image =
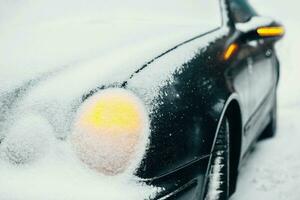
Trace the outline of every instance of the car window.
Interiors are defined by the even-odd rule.
[[[254,9],[250,6],[247,0],[230,0],[230,6],[234,20],[237,23],[241,23],[249,21],[252,17],[257,15],[257,14]]]

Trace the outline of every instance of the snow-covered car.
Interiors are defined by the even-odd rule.
[[[117,1],[53,0],[31,1],[0,1],[0,70],[0,199],[60,200],[89,199],[121,200],[162,199],[187,199],[226,200],[235,190],[239,166],[251,146],[259,138],[273,137],[276,127],[276,90],[279,77],[279,63],[273,45],[284,35],[284,29],[279,23],[269,18],[258,15],[246,0],[179,0],[149,1],[127,0]]]

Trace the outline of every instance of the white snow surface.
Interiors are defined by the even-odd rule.
[[[99,70],[103,71],[110,67],[104,60],[117,60],[118,69],[126,74],[139,67],[159,54],[188,39],[220,26],[221,22],[218,1],[212,1],[208,3],[204,0],[192,0],[188,3],[182,0],[149,1],[127,0],[121,1],[113,0],[108,2],[103,0],[99,1],[95,0],[86,1],[82,0],[40,0],[12,1],[0,0],[0,44],[0,64],[2,72],[0,77],[1,91],[9,87],[18,86],[28,79],[40,76],[46,73],[56,71],[67,66],[75,67],[89,60],[98,59],[98,63],[93,63]],[[125,56],[128,60],[123,60]],[[133,56],[138,57],[133,60]]]
[[[220,26],[220,16],[215,14],[219,9],[218,1],[194,0],[187,4],[185,0],[147,1],[130,0],[120,1],[105,1],[63,0],[40,0],[10,1],[0,0],[0,86],[0,108],[3,115],[0,120],[0,139],[4,138],[0,150],[0,199],[7,200],[61,200],[92,199],[118,200],[122,199],[139,200],[147,198],[156,193],[160,189],[138,183],[138,178],[128,173],[121,174],[117,176],[106,176],[89,168],[78,159],[72,150],[70,140],[60,140],[72,134],[72,122],[76,113],[75,107],[80,103],[82,95],[98,86],[114,84],[127,80],[129,76],[147,62],[178,44]],[[159,87],[172,77],[172,73],[181,68],[184,63],[198,52],[199,48],[207,46],[209,42],[224,35],[227,30],[219,30],[216,34],[177,49],[177,55],[184,50],[185,54],[175,57],[170,55],[171,60],[166,64],[164,60],[155,62],[163,71],[164,76],[157,80],[154,73],[150,75],[155,87]],[[26,87],[20,89],[17,96],[14,90],[25,85]],[[8,162],[21,163],[17,166]],[[149,90],[147,94],[154,95]]]
[[[129,199],[136,200],[145,199],[156,193],[159,189],[139,183],[137,177],[132,176],[132,174],[125,173],[115,176],[107,176],[89,168],[79,160],[72,148],[69,140],[65,141],[57,140],[52,127],[49,122],[39,115],[27,113],[16,120],[2,144],[0,150],[0,199],[7,200],[80,200],[85,199],[94,200],[98,199],[113,200],[118,200],[123,199],[124,195]],[[112,151],[111,156],[114,156]],[[12,163],[19,163],[17,165]]]
[[[278,95],[278,102],[279,106],[278,111],[278,128],[276,138],[264,141],[258,143],[241,170],[236,194],[230,200],[251,200],[255,199],[260,200],[300,200],[300,192],[299,188],[300,182],[300,147],[299,143],[300,139],[300,130],[299,126],[300,114],[300,86],[299,82],[300,68],[299,54],[300,38],[300,14],[299,9],[300,3],[296,0],[267,0],[263,1],[259,0],[249,0],[260,13],[270,17],[273,17],[283,23],[286,29],[286,36],[277,46],[277,52],[281,62],[281,77]]]
[[[22,142],[21,149],[15,148],[9,150],[23,153],[13,158],[20,162],[19,158],[29,159],[22,168],[8,164],[2,150],[0,165],[0,199],[7,200],[58,200],[94,199],[117,200],[124,199],[139,200],[149,196],[156,192],[156,188],[139,184],[133,177],[126,174],[114,177],[107,177],[89,169],[80,162],[71,150],[70,144],[58,140],[53,136],[58,133],[44,118],[46,113],[54,117],[54,124],[69,123],[65,120],[71,111],[63,108],[96,83],[107,84],[116,82],[125,78],[148,60],[185,39],[212,28],[203,21],[202,26],[195,26],[194,22],[185,25],[186,19],[174,20],[167,18],[164,23],[175,25],[166,29],[164,24],[149,20],[146,14],[142,24],[135,16],[122,13],[118,16],[131,16],[127,19],[113,18],[113,23],[107,23],[107,19],[99,17],[98,6],[90,6],[83,1],[52,1],[16,0],[12,1],[0,0],[0,70],[0,96],[29,80],[41,76],[45,78],[48,72],[58,73],[58,76],[52,77],[35,88],[17,104],[13,115],[18,117],[11,121],[16,125],[10,129],[10,138],[29,131],[28,138],[19,141],[9,140],[7,145]],[[300,45],[300,26],[299,1],[295,0],[249,0],[259,12],[278,19],[286,26],[287,32],[285,39],[278,44],[277,48],[281,63],[281,80],[279,90],[279,106],[278,133],[276,138],[259,143],[241,170],[237,192],[231,200],[273,199],[271,200],[298,200],[300,195],[298,188],[300,184],[300,150],[299,146],[300,130],[297,125],[300,118],[300,98],[298,49]],[[127,40],[112,41],[113,36],[127,38]],[[180,58],[182,62],[193,55],[187,55]],[[32,154],[35,150],[30,147],[42,150],[37,154]],[[82,76],[89,80],[84,86]],[[119,10],[106,16],[116,16]],[[24,126],[31,123],[39,124],[37,126]],[[129,25],[132,20],[136,21],[135,26]],[[165,74],[181,68],[178,66]],[[42,143],[43,138],[48,138],[47,143]],[[110,2],[106,2],[107,7],[114,5]],[[37,131],[42,133],[36,138]],[[115,77],[107,81],[106,77]],[[160,63],[153,63],[161,68]],[[71,4],[75,10],[69,9]],[[49,10],[56,8],[54,13]],[[196,51],[191,47],[192,54]],[[170,31],[175,34],[165,34]],[[155,5],[148,2],[150,7]],[[194,18],[193,14],[186,15]],[[87,10],[94,11],[87,14]],[[157,20],[161,17],[157,14]]]

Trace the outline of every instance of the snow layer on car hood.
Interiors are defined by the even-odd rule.
[[[2,88],[14,85],[19,85],[25,81],[66,66],[70,66],[109,54],[114,54],[114,59],[118,59],[117,50],[126,48],[129,53],[132,46],[141,50],[136,54],[145,62],[161,53],[186,40],[220,26],[221,21],[218,1],[207,2],[203,0],[199,1],[193,0],[188,3],[182,0],[172,1],[139,1],[135,0],[115,1],[99,1],[93,0],[88,2],[83,0],[70,1],[46,0],[38,1],[29,0],[25,1],[0,1],[0,44],[0,65],[1,69],[0,82]],[[129,66],[120,65],[118,70],[127,72]],[[98,68],[102,70],[109,68],[99,63]],[[131,67],[139,67],[142,63],[132,63]],[[148,49],[143,49],[146,45]]]
[[[106,177],[87,168],[74,156],[67,141],[57,140],[70,133],[68,128],[76,111],[73,106],[80,103],[82,95],[98,86],[114,84],[127,80],[132,73],[153,58],[184,41],[219,26],[211,22],[215,18],[218,22],[219,14],[213,13],[210,24],[202,23],[195,23],[194,15],[184,15],[180,10],[167,16],[155,8],[153,1],[145,2],[145,18],[135,18],[139,13],[129,11],[124,13],[121,7],[110,13],[109,9],[115,5],[115,1],[110,2],[94,1],[88,5],[85,1],[60,1],[56,0],[28,1],[0,1],[0,59],[0,112],[5,114],[5,128],[12,129],[15,135],[6,136],[7,132],[0,133],[0,140],[3,134],[7,138],[11,138],[11,145],[15,142],[23,142],[19,149],[15,150],[23,153],[22,157],[33,153],[35,148],[41,150],[31,162],[17,166],[10,165],[2,156],[0,163],[0,199],[16,200],[21,199],[106,199],[110,200],[121,199],[143,199],[154,193],[156,189],[137,183],[132,174],[125,174],[114,177]],[[207,41],[198,41],[181,50],[187,50],[184,55],[165,64],[164,60],[155,62],[155,66],[164,69],[160,78],[156,81],[155,74],[151,74],[156,88],[188,59],[193,57],[200,48],[204,47],[212,40],[225,34],[222,30]],[[168,1],[161,3],[165,9],[169,5],[181,7],[180,1]],[[116,2],[119,4],[131,6],[133,1]],[[175,16],[191,16],[188,18],[171,18]],[[202,0],[202,4],[209,5],[206,0]],[[21,124],[33,124],[25,128]],[[0,115],[0,129],[3,121]],[[205,12],[210,9],[198,8]],[[154,18],[149,18],[151,11]],[[17,126],[19,119],[22,123]]]
[[[1,187],[0,192],[0,199],[11,200],[80,200],[84,199],[95,200],[119,200],[123,199],[138,200],[144,199],[150,196],[158,190],[155,188],[137,183],[134,179],[123,176],[109,177],[105,176],[86,168],[78,163],[76,159],[69,150],[65,144],[55,143],[53,147],[52,152],[47,156],[40,160],[29,165],[25,165],[21,167],[17,166],[13,166],[1,161],[0,164],[0,183]]]
[[[132,175],[132,172],[127,172],[113,176],[107,176],[90,168],[86,165],[77,157],[70,140],[60,140],[55,137],[53,126],[42,116],[27,110],[26,114],[19,113],[19,117],[14,117],[15,121],[8,131],[7,135],[0,145],[0,199],[11,200],[79,200],[83,199],[96,200],[102,199],[109,200],[123,200],[125,195],[127,199],[137,200],[146,199],[157,193],[160,189],[140,183],[140,179]],[[112,148],[111,157],[116,157]]]

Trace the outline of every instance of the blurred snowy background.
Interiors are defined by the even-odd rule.
[[[277,136],[273,139],[264,141],[257,144],[252,154],[250,155],[248,160],[242,168],[240,175],[237,192],[231,200],[251,200],[255,199],[260,200],[300,200],[300,192],[299,188],[300,182],[300,130],[299,126],[300,114],[300,83],[299,79],[300,73],[300,55],[299,51],[300,43],[300,1],[296,0],[249,0],[250,2],[261,15],[265,15],[273,17],[283,23],[286,29],[286,36],[277,46],[277,50],[281,63],[281,77],[278,95],[279,99],[278,102],[279,106],[278,115],[278,127]]]

